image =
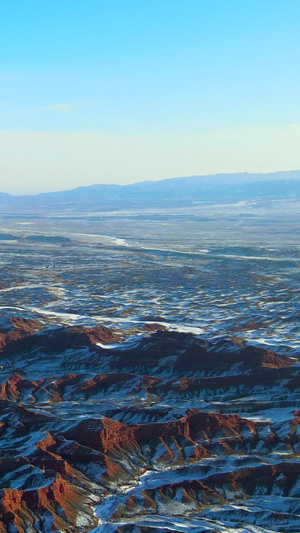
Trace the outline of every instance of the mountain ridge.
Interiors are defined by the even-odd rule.
[[[66,189],[59,191],[44,192],[35,194],[19,195],[14,195],[6,193],[0,193],[0,195],[4,195],[18,197],[30,197],[37,196],[41,197],[56,194],[68,193],[73,191],[99,189],[99,188],[108,189],[108,188],[115,189],[133,188],[137,187],[152,186],[156,184],[177,184],[183,181],[188,182],[200,181],[202,184],[207,183],[211,183],[221,179],[224,184],[230,182],[232,183],[239,182],[239,178],[247,178],[247,182],[260,181],[264,181],[285,179],[300,180],[300,169],[298,170],[280,171],[268,173],[251,173],[247,172],[237,173],[223,173],[183,176],[162,179],[154,181],[152,180],[146,180],[129,184],[107,184],[109,183],[94,184],[86,186],[82,185],[71,189]]]
[[[34,195],[12,195],[0,192],[0,205],[12,208],[24,209],[51,208],[61,209],[70,208],[93,209],[97,208],[109,210],[124,208],[124,201],[127,208],[156,207],[170,207],[189,206],[204,202],[214,202],[262,199],[279,199],[300,198],[300,170],[294,170],[269,173],[246,173],[218,174],[170,178],[156,181],[144,181],[126,185],[114,184],[97,184],[59,191],[41,193]]]

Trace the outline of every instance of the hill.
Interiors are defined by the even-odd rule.
[[[75,188],[75,189],[34,195],[16,196],[0,193],[0,206],[21,210],[49,209],[116,210],[125,208],[162,207],[190,206],[205,202],[231,202],[262,199],[266,200],[300,198],[300,170],[265,174],[242,173],[184,177],[153,181],[148,181],[127,185],[114,185],[102,184]]]

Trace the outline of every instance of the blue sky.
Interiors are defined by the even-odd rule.
[[[300,140],[300,0],[180,0],[120,0],[116,1],[88,0],[13,0],[1,6],[0,54],[0,190],[15,193],[62,189],[85,184],[109,182],[122,183],[192,174],[239,171],[266,171],[300,168],[299,144]]]

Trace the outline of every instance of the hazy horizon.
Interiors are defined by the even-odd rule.
[[[86,4],[71,1],[44,3],[31,0],[25,4],[19,3],[4,4],[2,11],[0,90],[0,135],[1,157],[0,191],[14,194],[37,193],[99,183],[129,183],[191,175],[233,172],[271,172],[279,169],[300,168],[300,75],[298,69],[300,49],[298,25],[300,5],[296,0],[281,1],[233,0],[229,2],[189,0],[185,3],[175,0],[154,1],[147,5],[136,0],[107,2],[91,0]]]
[[[256,175],[263,175],[268,176],[274,174],[299,172],[300,174],[300,169],[281,169],[276,171],[268,172],[250,172],[246,171],[234,172],[217,172],[213,174],[210,173],[206,174],[192,174],[188,176],[173,176],[165,178],[151,179],[133,181],[126,183],[107,182],[86,184],[82,183],[75,186],[65,187],[58,187],[55,189],[43,190],[30,193],[31,192],[15,192],[15,193],[0,189],[0,193],[9,194],[13,196],[36,195],[48,193],[53,193],[65,191],[70,191],[74,189],[80,188],[98,186],[105,185],[107,186],[112,185],[120,186],[133,185],[141,183],[153,182],[153,183],[162,181],[186,178],[187,179],[193,177],[205,178],[223,176],[248,175],[252,177]],[[296,179],[291,176],[289,176],[289,179]],[[245,181],[247,182],[247,178]]]

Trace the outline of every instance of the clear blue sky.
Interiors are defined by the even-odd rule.
[[[98,182],[124,182],[171,177],[175,175],[244,170],[262,171],[300,167],[300,159],[297,155],[300,137],[300,0],[138,0],[27,0],[11,1],[1,5],[0,62],[0,191],[17,192],[51,190]],[[283,152],[279,158],[277,149],[281,144]],[[266,156],[264,160],[262,146],[264,141]]]

